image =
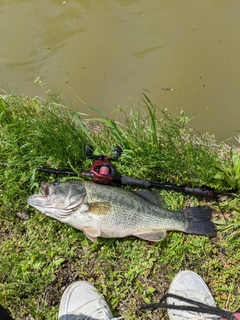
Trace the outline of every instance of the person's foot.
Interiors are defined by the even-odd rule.
[[[210,306],[217,306],[214,299],[206,284],[202,278],[196,273],[191,271],[186,270],[178,273],[171,282],[170,287],[168,293],[175,294],[182,297],[186,298],[206,304]],[[213,315],[202,313],[198,313],[191,311],[168,309],[169,320],[185,320],[189,319],[196,320],[212,320],[219,319],[219,317]],[[173,305],[173,304],[182,305],[189,305],[188,303],[174,299],[170,297],[167,299],[167,303]]]
[[[79,281],[73,283],[67,287],[63,294],[60,302],[59,311],[59,320],[97,320],[99,319],[104,320],[108,320],[113,319],[113,316],[108,305],[104,299],[97,293],[96,288],[89,283],[84,281]]]

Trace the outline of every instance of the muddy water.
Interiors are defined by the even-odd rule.
[[[226,139],[240,129],[240,0],[234,0],[99,0],[40,0],[23,0],[25,1],[0,0],[0,87],[8,91],[30,96],[38,95],[45,97],[44,89],[34,81],[38,76],[45,85],[45,89],[53,93],[62,92],[62,99],[66,105],[82,112],[93,113],[76,96],[88,104],[104,111],[110,116],[117,105],[125,107],[141,105],[142,92],[148,95],[152,102],[162,108],[167,108],[173,113],[177,113],[183,108],[187,114],[198,114],[192,124],[197,130],[215,133],[218,139]]]

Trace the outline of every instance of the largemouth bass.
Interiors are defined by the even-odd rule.
[[[212,214],[211,209],[207,206],[200,206],[178,211],[172,211],[157,205],[155,199],[151,200],[149,197],[150,191],[144,191],[140,193],[134,192],[121,188],[98,184],[91,182],[84,181],[54,182],[41,183],[40,193],[30,196],[26,202],[41,212],[52,218],[56,219],[84,232],[84,233],[91,241],[96,241],[98,237],[111,238],[126,237],[132,235],[150,241],[159,241],[164,238],[167,230],[176,230],[188,233],[202,235],[215,235],[216,231],[215,224],[211,221]]]

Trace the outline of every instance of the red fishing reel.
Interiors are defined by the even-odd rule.
[[[92,148],[86,144],[85,149],[85,154],[87,158],[91,159],[95,159],[91,167],[89,172],[83,171],[81,174],[85,176],[90,177],[94,182],[102,184],[108,184],[112,182],[116,174],[116,169],[114,165],[113,165],[111,161],[117,161],[120,156],[121,156],[122,150],[119,146],[114,147],[113,153],[114,157],[112,158],[103,155],[93,156],[92,153]]]

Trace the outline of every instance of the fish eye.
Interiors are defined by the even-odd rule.
[[[60,186],[58,185],[60,184],[59,181],[54,181],[53,184],[54,187]]]

